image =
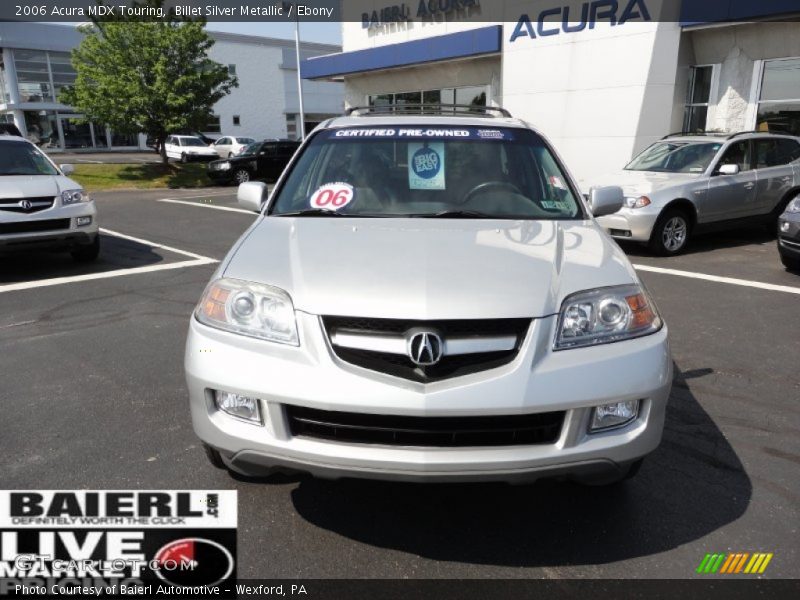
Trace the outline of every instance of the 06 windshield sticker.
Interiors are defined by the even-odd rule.
[[[441,142],[408,143],[408,164],[409,188],[413,190],[445,190],[445,144]]]
[[[387,128],[350,128],[327,131],[328,139],[337,140],[349,140],[355,138],[382,139],[387,140],[418,139],[445,139],[468,140],[505,141],[514,140],[513,133],[510,129],[472,127],[459,128],[447,127],[433,127],[429,128],[413,127],[404,128],[391,127]]]
[[[354,199],[354,188],[350,184],[341,182],[322,184],[311,196],[310,205],[312,208],[337,211],[346,206]]]

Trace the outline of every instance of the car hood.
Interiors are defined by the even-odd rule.
[[[671,187],[680,186],[686,183],[698,179],[703,173],[671,173],[640,171],[621,170],[604,175],[593,182],[592,187],[613,186],[621,186],[626,196],[651,194]]]
[[[15,175],[13,176],[0,176],[0,199],[8,199],[37,197],[56,196],[65,190],[83,189],[81,185],[69,178],[61,175],[49,175],[29,176]]]
[[[223,274],[227,277],[273,285],[290,293],[296,309],[312,314],[415,319],[419,320],[536,317],[557,313],[565,296],[577,291],[639,281],[624,254],[593,221],[546,221],[316,218],[265,217],[252,228],[230,258]]]

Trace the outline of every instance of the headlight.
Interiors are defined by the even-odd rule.
[[[638,197],[625,197],[625,206],[628,208],[642,208],[647,206],[651,204],[651,200],[646,196],[642,196]]]
[[[800,213],[800,195],[791,201],[786,208],[786,212],[793,213]]]
[[[231,168],[231,163],[227,161],[220,163],[217,164],[217,169],[222,170],[230,170]]]
[[[80,189],[75,190],[64,190],[61,194],[62,205],[68,205],[83,202],[90,202],[90,196],[84,191]]]
[[[211,283],[206,289],[196,311],[196,318],[203,324],[224,330],[274,342],[298,346],[299,342],[293,305],[290,296],[281,289],[265,285],[226,278],[222,278]]]
[[[604,288],[577,293],[570,296],[563,303],[559,319],[556,340],[554,346],[555,350],[589,346],[635,338],[653,333],[661,329],[662,323],[655,306],[647,293],[637,285]]]

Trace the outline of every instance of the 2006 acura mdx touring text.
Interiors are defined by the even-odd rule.
[[[226,256],[201,298],[190,325],[185,360],[193,423],[212,463],[249,476],[294,469],[329,478],[355,477],[417,481],[526,481],[562,475],[590,483],[610,483],[631,476],[661,439],[672,370],[666,325],[624,254],[595,221],[557,155],[541,135],[500,108],[444,113],[388,116],[363,109],[321,124],[299,149],[267,200],[265,184],[250,182],[239,187],[239,204],[263,213]],[[598,188],[590,196],[594,216],[616,212],[624,201],[621,188]]]

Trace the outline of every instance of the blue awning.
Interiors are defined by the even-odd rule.
[[[767,19],[787,15],[800,13],[800,1],[796,0],[683,0],[681,7],[680,22],[681,26],[686,27],[696,25],[741,21],[752,19]]]
[[[497,53],[502,49],[502,25],[494,25],[461,32],[362,50],[315,57],[302,61],[300,66],[301,76],[305,79],[319,79],[378,70],[410,66],[425,63]]]

